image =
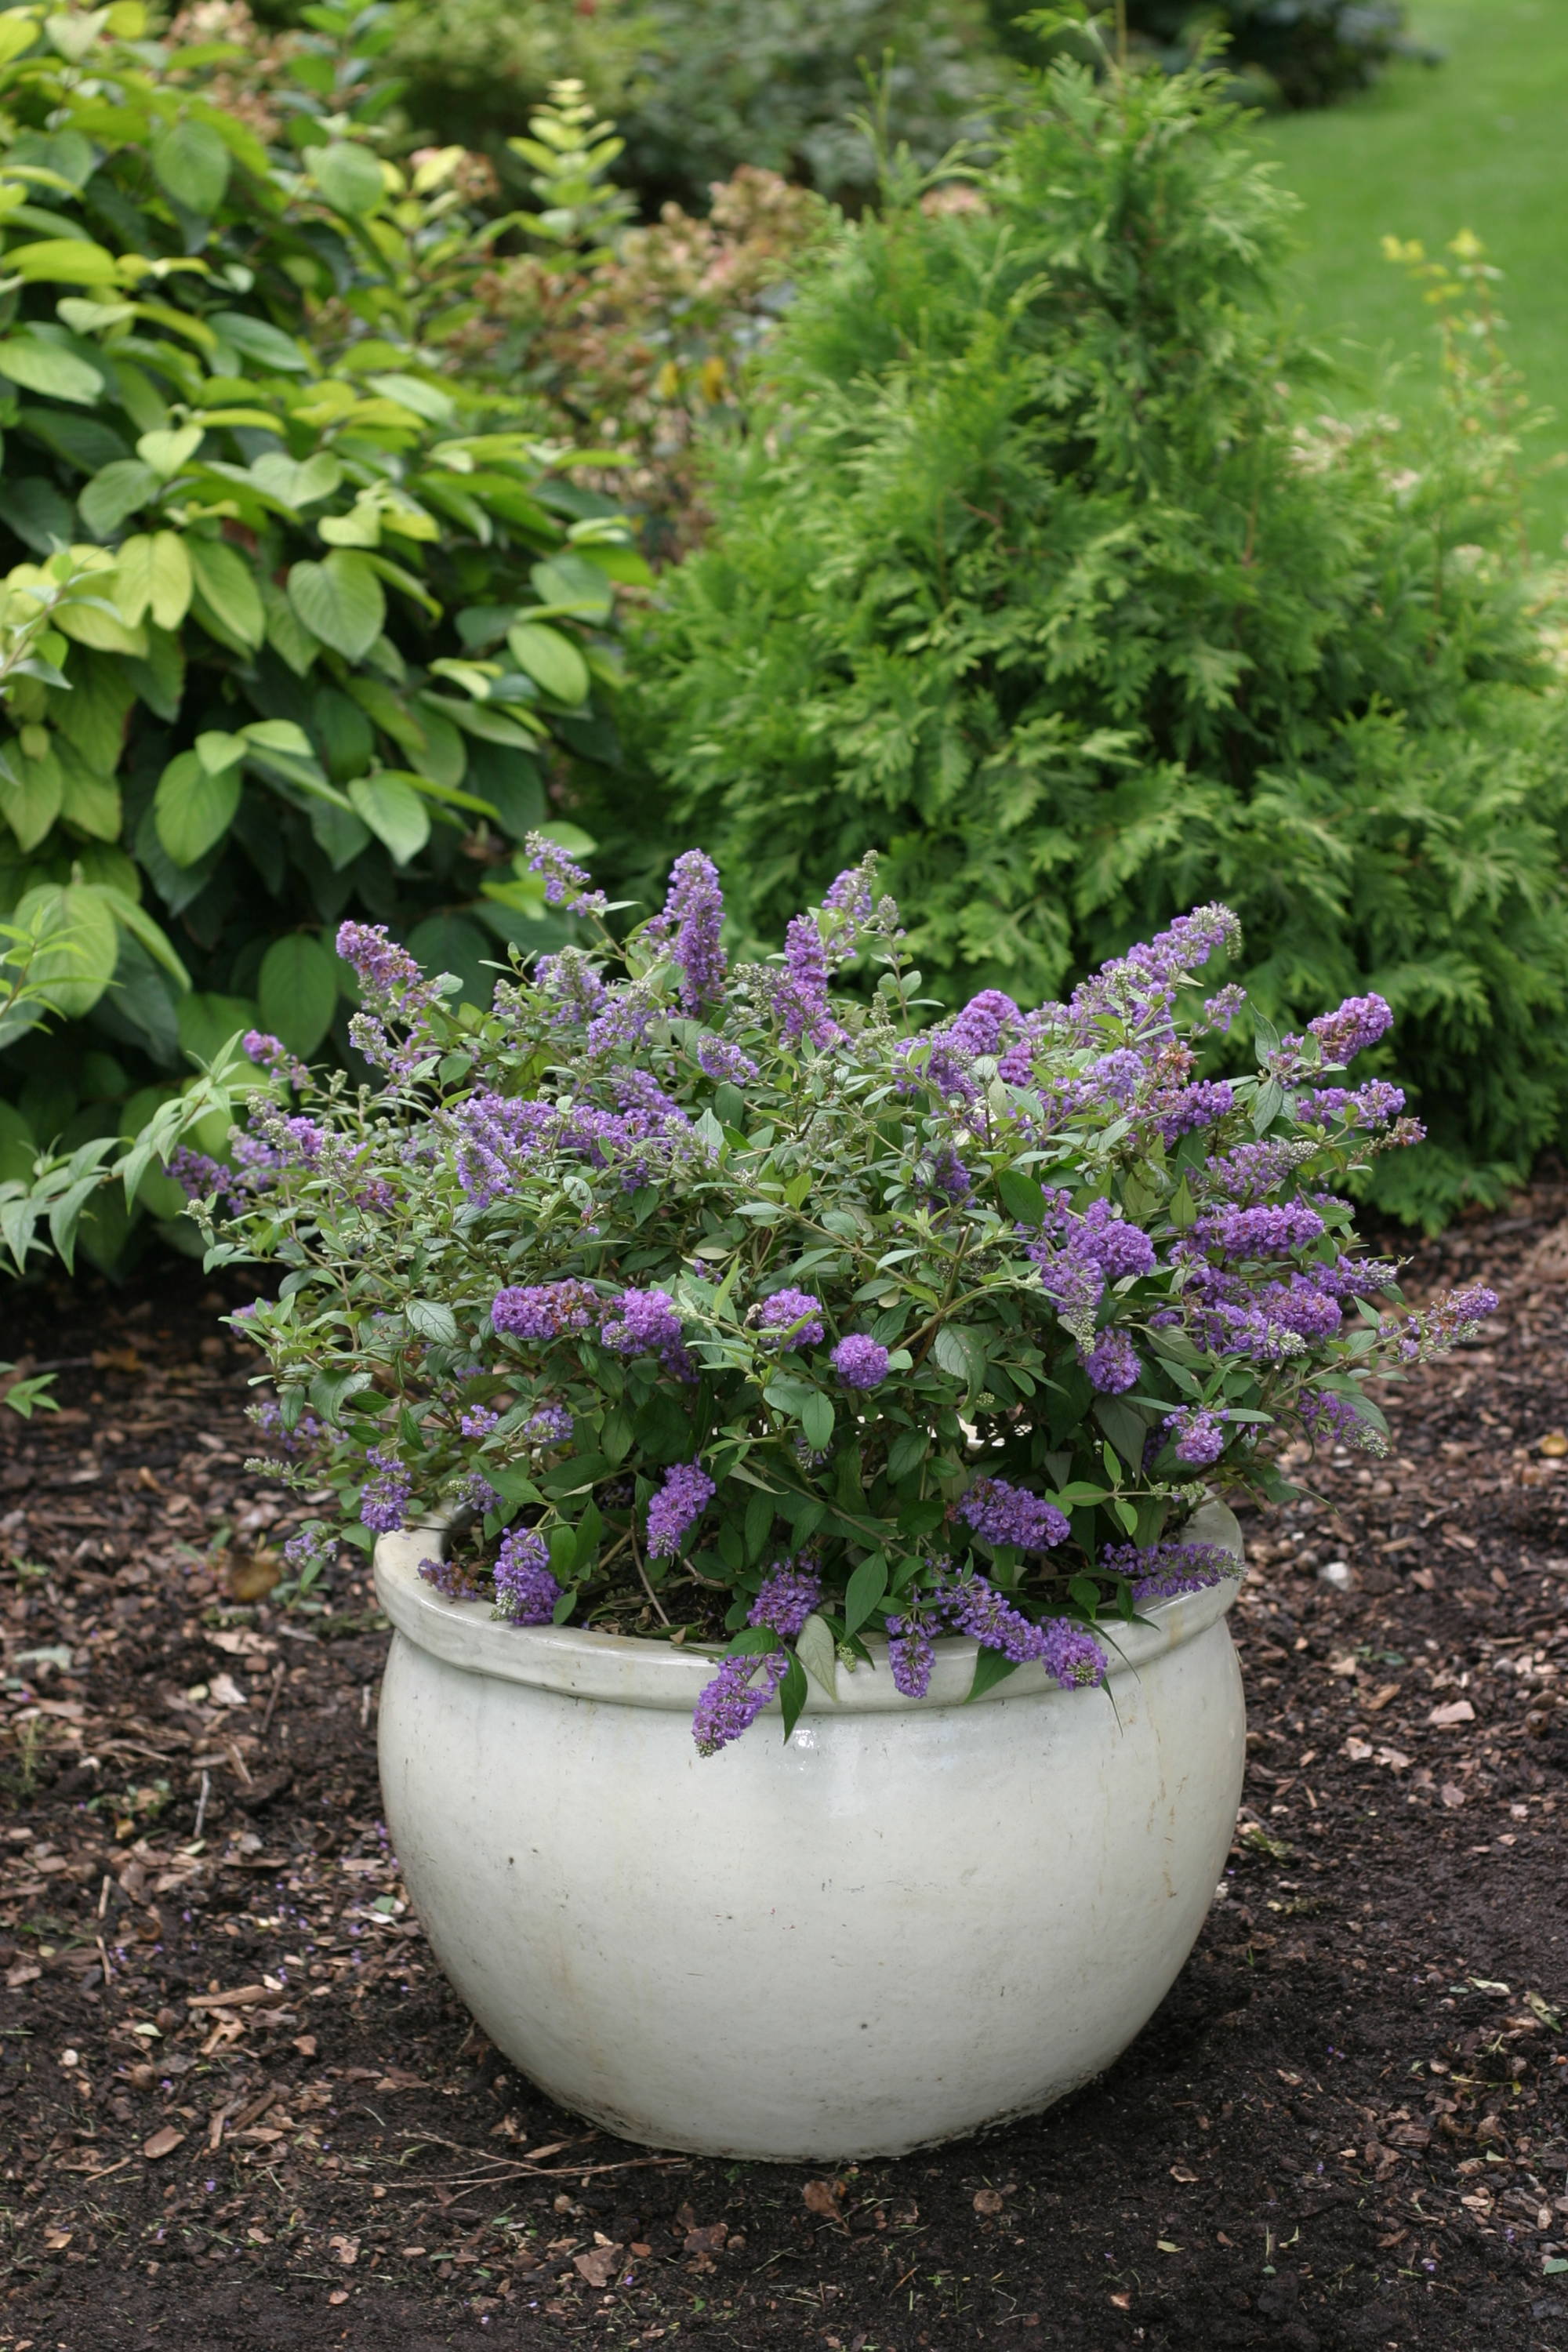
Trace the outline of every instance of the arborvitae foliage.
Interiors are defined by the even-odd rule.
[[[640,648],[642,724],[682,839],[700,839],[743,884],[742,920],[765,931],[870,846],[884,851],[921,961],[943,989],[994,985],[1032,1002],[1194,902],[1221,897],[1242,912],[1253,1000],[1281,1021],[1372,985],[1397,1006],[1402,1066],[1437,1147],[1378,1179],[1385,1203],[1429,1219],[1497,1188],[1562,1128],[1568,1087],[1568,906],[1562,884],[1565,730],[1522,584],[1511,580],[1499,445],[1456,428],[1417,446],[1385,418],[1362,430],[1299,424],[1300,368],[1271,305],[1293,211],[1213,73],[1102,75],[1064,61],[1037,80],[1029,114],[986,174],[932,192],[893,188],[883,214],[847,226],[803,283],[766,359],[747,440],[714,451],[714,537],[673,576]]]

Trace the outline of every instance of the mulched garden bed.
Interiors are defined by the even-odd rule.
[[[215,1322],[224,1302],[195,1270],[162,1265],[132,1286],[13,1289],[5,1354],[58,1367],[59,1413],[0,1427],[0,1596],[6,1643],[0,1779],[0,2145],[6,2268],[0,2340],[18,2352],[132,2352],[161,2345],[413,2352],[455,2342],[955,2352],[957,2347],[1283,2347],[1283,2352],[1568,2352],[1568,1708],[1558,1704],[1568,1641],[1568,1188],[1557,1181],[1416,1253],[1410,1288],[1485,1275],[1504,1300],[1483,1340],[1393,1395],[1390,1460],[1336,1459],[1310,1501],[1247,1528],[1253,1570],[1234,1614],[1252,1706],[1247,1804],[1221,1896],[1173,1997],[1110,2076],[1037,2121],[898,2163],[764,2168],[655,2156],[593,2133],[518,2080],[469,2026],[431,1961],[378,1818],[374,1718],[384,1639],[366,1583],[343,1571],[324,1612],[286,1612],[254,1598],[296,1505],[246,1472],[248,1357]]]

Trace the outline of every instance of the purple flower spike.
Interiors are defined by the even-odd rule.
[[[795,1288],[785,1288],[771,1295],[760,1307],[756,1319],[762,1331],[770,1335],[765,1344],[781,1348],[796,1349],[821,1343],[825,1337],[822,1302],[815,1296]]]
[[[889,1358],[888,1349],[867,1335],[850,1334],[837,1343],[832,1352],[830,1360],[839,1381],[844,1387],[858,1391],[868,1391],[879,1386],[887,1376]]]
[[[683,1010],[693,1015],[722,999],[727,964],[720,940],[724,906],[717,869],[704,852],[694,849],[682,854],[674,863],[665,908],[646,928],[650,938],[673,940],[671,954],[682,971],[681,1000]]]
[[[1171,1433],[1176,1462],[1185,1466],[1196,1468],[1208,1467],[1217,1461],[1227,1441],[1226,1413],[1212,1409],[1183,1408],[1164,1417],[1163,1427]]]
[[[785,1638],[794,1639],[822,1599],[821,1575],[814,1567],[788,1559],[776,1563],[764,1580],[746,1619],[749,1625],[769,1627]]]
[[[540,832],[530,832],[525,842],[530,870],[543,875],[547,904],[581,916],[603,915],[608,904],[605,893],[593,888],[588,873],[572,861],[563,848]]]
[[[522,1627],[550,1624],[563,1589],[549,1569],[547,1544],[536,1529],[513,1529],[502,1537],[494,1570],[497,1606],[513,1624]]]
[[[728,1657],[699,1696],[693,1717],[693,1735],[700,1755],[711,1756],[742,1737],[773,1697],[789,1661],[782,1649],[760,1658],[747,1655]]]
[[[647,1536],[649,1554],[656,1559],[674,1557],[716,1492],[714,1482],[697,1462],[687,1465],[678,1465],[666,1472],[661,1488],[650,1500],[647,1514]]]
[[[896,1689],[906,1697],[921,1700],[928,1693],[934,1660],[934,1644],[929,1633],[919,1622],[890,1616],[887,1621],[889,1666]]]
[[[366,1455],[368,1465],[376,1475],[366,1482],[361,1496],[360,1521],[374,1533],[383,1534],[400,1530],[404,1524],[404,1514],[412,1492],[412,1479],[400,1459],[388,1449],[372,1448]]]
[[[1126,1334],[1113,1327],[1100,1332],[1092,1348],[1079,1356],[1092,1386],[1100,1393],[1120,1394],[1135,1386],[1142,1368],[1135,1348]]]
[[[1375,992],[1345,1000],[1333,1013],[1318,1016],[1308,1024],[1311,1033],[1321,1044],[1324,1062],[1338,1066],[1348,1064],[1355,1055],[1379,1040],[1393,1024],[1393,1012],[1387,1002]]]
[[[1034,1552],[1049,1549],[1065,1541],[1070,1533],[1068,1521],[1058,1509],[1021,1488],[997,1478],[983,1477],[976,1480],[958,1504],[958,1514],[977,1535],[993,1543]]]
[[[491,1307],[491,1323],[496,1331],[524,1339],[545,1339],[586,1330],[599,1302],[588,1286],[574,1279],[541,1286],[510,1287],[498,1293]]]

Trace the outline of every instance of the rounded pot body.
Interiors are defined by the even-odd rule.
[[[1246,1715],[1226,1613],[1234,1583],[1151,1607],[1152,1626],[1122,1629],[1106,1688],[1064,1692],[1028,1665],[968,1705],[975,1645],[943,1641],[926,1700],[901,1698],[885,1663],[838,1675],[838,1700],[816,1689],[786,1743],[776,1707],[719,1756],[696,1754],[689,1715],[716,1662],[661,1644],[567,1629],[513,1630],[484,1605],[443,1601],[416,1574],[434,1539],[417,1532],[383,1538],[376,1554],[377,1588],[395,1630],[380,1708],[380,1754],[387,1821],[407,1885],[443,1969],[495,2045],[552,2098],[621,2136],[658,2147],[757,2159],[893,2155],[1040,2109],[1103,2070],[1142,2026],[1173,1981],[1196,1937],[1226,1856],[1241,1787]],[[1230,1514],[1208,1506],[1192,1532],[1240,1547]]]

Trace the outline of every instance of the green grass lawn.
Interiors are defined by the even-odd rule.
[[[1447,53],[1437,68],[1404,64],[1374,89],[1336,108],[1267,121],[1258,135],[1305,205],[1297,289],[1306,330],[1319,339],[1350,339],[1369,387],[1382,361],[1419,355],[1423,386],[1436,384],[1436,340],[1417,289],[1380,254],[1384,234],[1418,238],[1435,253],[1461,227],[1475,231],[1506,276],[1500,293],[1510,351],[1537,404],[1556,408],[1560,420],[1531,441],[1530,457],[1538,462],[1568,446],[1568,0],[1413,0],[1414,31]],[[1533,537],[1543,551],[1557,551],[1568,529],[1568,467],[1534,480],[1530,489]]]

